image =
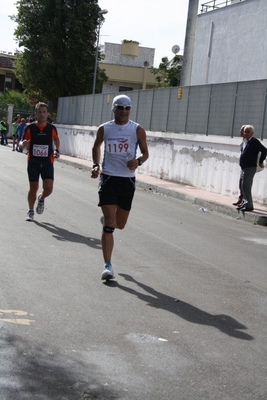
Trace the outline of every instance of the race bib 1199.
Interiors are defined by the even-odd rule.
[[[125,154],[129,151],[130,143],[130,137],[126,136],[127,137],[123,136],[124,137],[112,137],[107,139],[107,144],[106,148],[108,153],[113,154]]]

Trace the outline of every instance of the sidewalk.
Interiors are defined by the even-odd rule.
[[[202,209],[203,212],[210,212],[215,211],[232,217],[238,219],[243,219],[248,222],[260,225],[267,226],[267,206],[259,204],[254,202],[254,212],[248,212],[243,215],[242,212],[238,213],[236,209],[232,204],[237,199],[231,197],[206,191],[187,185],[172,182],[137,173],[136,174],[136,183],[138,187],[149,190],[185,201],[198,206]],[[92,162],[90,161],[69,156],[61,155],[58,161],[68,164],[72,164],[76,167],[88,170],[92,168]]]

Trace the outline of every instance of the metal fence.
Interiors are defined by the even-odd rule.
[[[27,110],[13,109],[12,119],[13,121],[15,117],[18,113],[19,114],[21,118],[34,117],[34,112],[31,112]],[[0,118],[4,117],[2,116],[7,117],[8,115],[8,109],[1,109],[0,107]]]
[[[148,131],[211,135],[235,137],[239,135],[240,126],[244,124],[252,124],[255,128],[255,136],[262,139],[267,139],[267,120],[266,116],[267,98],[267,80],[258,80],[256,81],[237,82],[221,84],[203,85],[178,88],[167,88],[124,92],[132,99],[131,119],[136,121]],[[101,94],[59,98],[57,117],[57,123],[62,124],[75,125],[96,126],[113,118],[111,110],[112,99],[119,93],[108,94]]]

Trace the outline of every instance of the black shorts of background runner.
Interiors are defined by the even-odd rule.
[[[33,163],[29,161],[28,163],[27,170],[30,183],[31,182],[38,182],[39,180],[40,175],[43,180],[47,179],[54,180],[54,165],[51,163],[37,164],[39,163]]]

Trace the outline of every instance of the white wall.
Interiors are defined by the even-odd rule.
[[[267,75],[267,0],[247,0],[198,15],[197,20],[190,85],[194,85],[220,83],[266,79]]]
[[[14,108],[13,104],[8,104],[7,122],[8,124],[8,138],[12,138],[13,136],[13,124],[12,126],[13,121],[12,116],[13,118],[13,108]]]
[[[240,148],[240,138],[230,138],[214,136],[176,134],[157,132],[147,132],[147,137],[150,156],[147,162],[141,167],[139,167],[139,172],[148,175],[163,179],[186,184],[212,192],[230,196],[236,198],[238,195],[238,185],[240,173],[240,168],[238,163]],[[94,142],[97,128],[93,127],[62,125],[57,125],[59,135],[61,143],[61,153],[75,157],[91,160],[92,147]],[[253,187],[253,197],[255,201],[261,204],[267,204],[267,166],[264,171],[255,175]],[[267,148],[267,140],[263,140],[263,145]]]

